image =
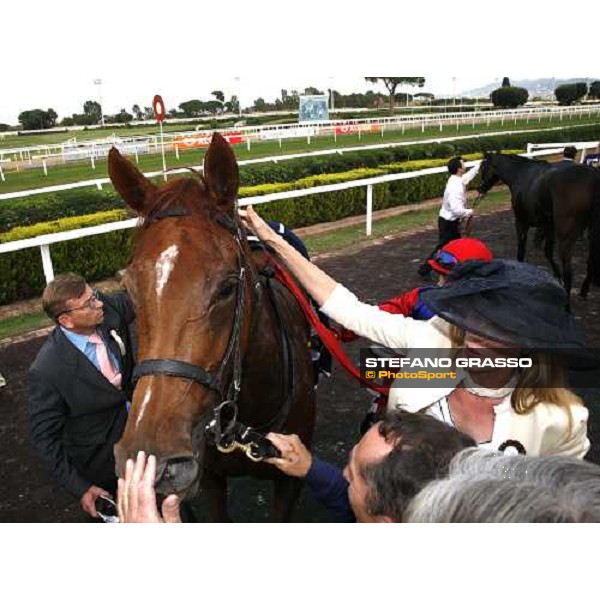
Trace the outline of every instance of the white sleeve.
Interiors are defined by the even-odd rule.
[[[588,410],[582,406],[576,405],[571,407],[572,423],[572,428],[569,435],[558,447],[553,454],[572,456],[583,460],[589,451],[591,445],[587,436],[588,430]]]
[[[481,161],[468,172],[461,177],[464,186],[468,186],[477,176],[480,170],[482,162]]]
[[[359,335],[388,348],[398,349],[446,347],[451,343],[442,330],[431,322],[419,321],[410,318],[381,311],[378,307],[360,302],[357,297],[342,285],[338,285],[325,303],[321,308],[322,312],[349,330]]]

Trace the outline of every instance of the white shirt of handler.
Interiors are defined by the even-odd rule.
[[[478,174],[481,166],[480,161],[474,168],[461,176],[457,175],[452,175],[449,180],[446,187],[443,198],[442,207],[439,214],[440,217],[448,221],[455,221],[467,218],[473,215],[473,210],[466,208],[467,202],[467,188],[470,183]]]

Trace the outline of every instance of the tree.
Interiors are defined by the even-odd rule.
[[[122,108],[120,112],[117,114],[113,116],[112,120],[116,123],[128,123],[132,121],[134,116],[129,113],[123,108]]]
[[[260,112],[262,112],[266,111],[266,102],[261,96],[254,101],[254,107],[255,111]]]
[[[135,104],[134,104],[132,108],[132,111],[134,115],[136,120],[141,121],[139,120],[143,120],[144,116],[144,114],[139,105]]]
[[[5,132],[9,130],[10,128],[10,126],[8,124],[0,123],[0,132]]]
[[[217,114],[222,111],[223,107],[223,104],[218,100],[210,100],[204,103],[205,110],[206,110],[212,114]]]
[[[211,95],[215,96],[216,99],[222,103],[226,102],[225,101],[225,97],[223,92],[218,90],[216,91],[211,92]]]
[[[511,80],[507,77],[504,77],[502,82],[502,86],[500,87],[512,87],[510,81]]]
[[[84,114],[90,118],[90,124],[96,124],[100,122],[102,117],[102,111],[101,106],[98,102],[91,100],[87,100],[83,106]]]
[[[234,113],[238,113],[240,108],[238,99],[236,95],[233,95],[229,101],[225,104],[226,111],[229,112]]]
[[[561,106],[568,106],[582,99],[587,93],[587,84],[583,82],[578,83],[566,84],[558,86],[555,90],[555,96]]]
[[[591,83],[589,91],[589,96],[593,98],[600,99],[600,81],[595,81]]]
[[[205,111],[205,103],[200,100],[195,99],[188,101],[184,102],[179,105],[179,109],[183,112],[186,117],[194,117],[201,116]]]
[[[24,111],[19,114],[18,119],[24,130],[28,130],[47,129],[55,126],[58,114],[51,108],[46,111],[39,109],[35,109]]]
[[[516,87],[500,87],[491,93],[491,100],[495,107],[506,108],[516,108],[523,105],[527,102],[529,95],[528,91],[524,88]]]
[[[314,87],[306,87],[304,91],[304,95],[324,95],[324,93],[316,88]]]
[[[51,128],[55,126],[58,115],[52,108],[49,108],[46,112],[46,128]]]
[[[147,120],[152,120],[155,118],[154,115],[154,111],[152,107],[144,107],[144,118]]]
[[[388,90],[389,96],[389,104],[390,112],[393,112],[394,106],[394,99],[397,87],[401,85],[407,85],[413,87],[417,86],[421,88],[425,85],[425,77],[365,77],[366,80],[372,83],[376,84],[380,81],[382,81]]]

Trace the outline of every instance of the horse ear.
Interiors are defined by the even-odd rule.
[[[109,152],[108,161],[108,170],[109,176],[117,192],[129,206],[139,214],[144,215],[146,212],[147,198],[156,188],[127,158],[123,157],[114,146]]]
[[[204,177],[210,192],[216,198],[218,205],[229,210],[233,210],[239,187],[239,171],[237,161],[234,153],[227,141],[219,133],[214,133],[210,146],[205,157],[204,166]]]

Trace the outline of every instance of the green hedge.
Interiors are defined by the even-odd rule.
[[[90,281],[110,276],[127,265],[131,251],[132,230],[124,230],[97,236],[55,244],[50,247],[55,273],[72,271],[84,274]],[[0,304],[5,304],[15,301],[40,295],[44,288],[45,282],[39,248],[32,248],[0,255]],[[127,215],[121,210],[81,217],[69,218],[47,223],[15,229],[11,232],[0,235],[0,243],[29,238],[65,230],[83,228],[123,219]]]
[[[95,214],[106,211],[125,208],[123,201],[118,197],[113,188],[108,188],[101,191],[96,189],[81,189],[35,196],[0,202],[0,234],[18,226],[26,226],[61,218]]]
[[[53,245],[51,249],[55,272],[73,271],[83,274],[89,281],[110,276],[127,265],[130,254],[132,229]],[[285,200],[261,206],[260,211],[265,218],[283,222],[293,228],[324,222],[334,221],[350,216],[364,214],[366,210],[366,193],[364,187],[324,194],[317,194],[298,199]],[[39,249],[35,248],[0,255],[0,270],[3,274],[0,284],[0,304],[6,304],[17,300],[40,295],[45,285]],[[447,180],[447,173],[377,185],[374,189],[374,210],[416,202],[441,195]],[[415,163],[392,164],[380,169],[359,169],[345,173],[321,175],[303,179],[291,184],[277,184],[244,189],[247,195],[305,188],[377,176],[382,174],[440,166],[446,160],[438,161],[422,161]],[[128,216],[125,210],[114,210],[108,212],[78,217],[72,217],[15,229],[0,235],[0,243],[121,220]]]
[[[547,131],[534,134],[525,132],[513,135],[502,134],[459,141],[436,144],[425,144],[365,151],[349,152],[339,155],[311,157],[279,162],[243,166],[240,171],[242,188],[279,183],[289,183],[317,175],[347,172],[356,169],[375,169],[401,162],[432,159],[446,159],[454,155],[511,149],[519,149],[524,151],[527,143],[573,141],[597,141],[600,137],[600,124],[555,131]],[[1,202],[0,207],[0,232],[8,231],[14,227],[48,221],[66,216],[75,216],[96,213],[124,207],[123,202],[110,187],[105,190],[76,190]]]

